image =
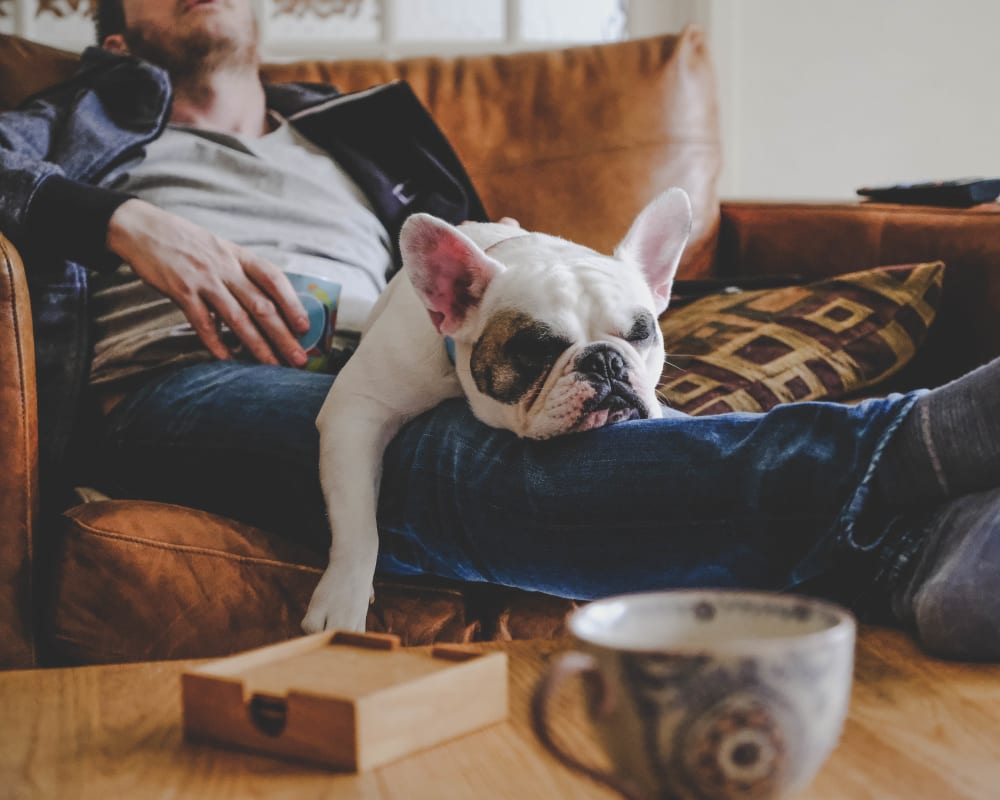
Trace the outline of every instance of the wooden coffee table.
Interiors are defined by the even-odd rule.
[[[608,798],[613,795],[567,772],[536,744],[530,730],[527,705],[531,688],[548,657],[562,646],[551,641],[480,645],[482,649],[504,648],[510,655],[511,720],[363,774],[340,774],[289,762],[184,742],[181,735],[179,673],[193,661],[0,673],[0,798],[187,798],[264,797],[422,800]],[[861,633],[851,711],[842,742],[804,797],[816,800],[996,798],[1000,795],[1000,666],[950,664],[923,657],[901,633],[869,628]],[[562,740],[567,746],[597,764],[600,757],[580,713],[573,688],[556,703]]]

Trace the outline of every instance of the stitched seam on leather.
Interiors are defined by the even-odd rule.
[[[324,571],[320,568],[249,556],[244,556],[188,545],[178,545],[101,530],[76,518],[75,525],[97,536],[136,545],[156,548],[176,552],[183,552],[242,563],[279,568],[283,568],[315,574],[319,574]]]
[[[479,175],[492,175],[519,169],[554,163],[562,161],[575,160],[594,155],[601,155],[632,150],[639,150],[662,146],[666,144],[689,145],[693,144],[702,145],[720,146],[721,142],[720,138],[684,138],[664,137],[664,138],[602,148],[589,149],[584,151],[561,154],[529,160],[519,161],[501,162],[491,169],[480,169],[472,165],[467,168],[469,173]]]
[[[25,372],[19,316],[15,296],[14,267],[6,242],[0,239],[0,252],[11,289],[10,306],[14,327],[19,381],[21,426],[24,449],[23,455],[25,468],[30,472],[31,456],[28,440],[27,399],[25,383]],[[34,566],[32,529],[30,520],[32,504],[30,474],[24,482],[24,525],[28,566],[27,574],[28,588],[26,595],[28,627],[26,631],[31,660],[33,665],[37,663],[37,655],[32,626],[34,618],[34,604],[33,595],[34,587],[33,572]]]
[[[804,213],[818,211],[844,215],[854,215],[861,214],[870,216],[874,214],[895,215],[902,215],[915,218],[941,216],[956,216],[969,220],[980,220],[995,224],[999,214],[989,211],[971,211],[967,208],[889,206],[880,204],[858,203],[853,204],[848,201],[827,203],[821,202],[777,202],[753,200],[726,200],[721,203],[723,209],[730,214],[736,214],[763,211],[790,211]]]
[[[112,656],[127,666],[137,663],[134,659],[135,654],[102,645],[96,649],[85,641],[62,634],[57,633],[50,636],[51,640],[68,644],[74,646],[80,651],[89,655],[97,654],[101,656]],[[80,667],[98,667],[105,666],[105,662],[90,664],[85,664]]]

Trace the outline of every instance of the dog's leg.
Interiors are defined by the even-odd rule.
[[[375,514],[384,448],[405,420],[375,399],[366,398],[363,407],[357,394],[338,398],[336,382],[330,395],[320,416],[320,475],[331,528],[331,545],[328,565],[314,593],[301,627],[308,633],[334,628],[363,631],[371,594],[378,549],[378,538]]]
[[[320,435],[320,479],[331,528],[330,562],[314,593],[301,627],[309,633],[332,628],[364,631],[378,551],[376,512],[384,449],[405,422],[447,398],[462,394],[442,341],[429,322],[404,275],[391,284],[376,307],[376,319],[362,339],[359,349],[339,374],[316,420]]]

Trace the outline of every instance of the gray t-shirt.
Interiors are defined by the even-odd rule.
[[[230,135],[170,124],[159,139],[148,145],[145,158],[120,169],[103,182],[184,217],[291,272],[322,277],[342,285],[336,325],[340,331],[358,331],[382,289],[391,260],[389,236],[360,189],[335,161],[272,111],[275,129],[259,138]],[[92,277],[92,313],[96,328],[95,349],[90,378],[91,385],[106,385],[162,367],[213,360],[176,304],[163,294],[139,280],[127,264],[112,273]]]

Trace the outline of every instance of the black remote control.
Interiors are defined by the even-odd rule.
[[[858,194],[878,202],[901,203],[956,207],[968,207],[973,205],[995,201],[1000,195],[1000,179],[972,178],[957,180],[902,184],[880,187],[864,187],[857,190]]]

